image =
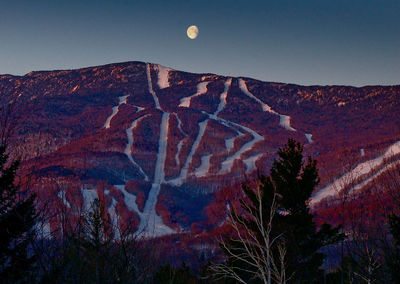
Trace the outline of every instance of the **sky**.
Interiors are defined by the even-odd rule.
[[[251,77],[265,81],[292,83],[307,85],[387,85],[400,84],[400,0],[394,0],[244,0],[200,0],[196,1],[188,0],[137,1],[133,0],[83,0],[77,1],[45,0],[0,0],[0,74],[22,75],[34,70],[72,69],[126,61],[141,61],[157,63],[179,70],[197,73],[214,73],[223,75]],[[198,25],[200,35],[193,41],[185,35],[189,25]]]

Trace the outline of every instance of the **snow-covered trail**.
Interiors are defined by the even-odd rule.
[[[147,199],[144,208],[140,225],[138,230],[139,234],[143,234],[149,236],[157,236],[174,233],[174,230],[173,230],[164,224],[160,216],[158,216],[155,209],[159,192],[160,192],[161,185],[165,180],[165,163],[167,152],[168,135],[169,121],[170,113],[163,112],[160,129],[159,145],[153,182]]]
[[[157,82],[160,89],[162,89],[170,87],[169,78],[169,73],[171,70],[170,68],[162,66],[163,65],[157,65],[158,77],[158,82]]]
[[[132,212],[133,212],[137,213],[141,220],[142,218],[142,213],[137,206],[136,197],[134,194],[130,193],[125,189],[125,185],[115,185],[115,187],[119,189],[123,195],[124,199],[124,202],[127,208]]]
[[[230,78],[224,83],[225,87],[223,92],[220,96],[220,102],[216,111],[214,114],[216,116],[218,116],[220,112],[224,109],[227,103],[227,100],[228,92],[231,86],[232,80],[232,78]]]
[[[400,140],[388,147],[384,154],[374,159],[369,160],[361,163],[349,172],[343,175],[330,184],[319,190],[311,199],[311,204],[317,203],[324,198],[335,195],[339,192],[350,183],[362,176],[368,174],[377,168],[383,165],[384,161],[392,156],[400,153]],[[367,179],[354,187],[359,188],[363,182],[369,180]]]
[[[187,178],[189,167],[193,157],[196,152],[198,147],[200,144],[202,137],[203,137],[208,123],[208,119],[207,119],[203,121],[199,123],[198,122],[199,127],[199,131],[189,153],[185,162],[180,172],[180,174],[177,178],[167,181],[171,184],[178,186],[182,185]]]
[[[197,150],[203,137],[208,124],[209,118],[208,118],[198,124],[199,128],[198,133],[184,164],[180,172],[179,176],[173,179],[168,181],[168,183],[178,186],[183,184],[187,178],[189,167],[192,161],[193,157]],[[218,114],[222,111],[226,104],[227,95],[232,82],[232,78],[229,78],[225,83],[225,87],[223,92],[220,96],[220,102],[213,116],[217,117]]]
[[[182,98],[180,101],[179,107],[185,107],[189,108],[191,103],[191,100],[195,97],[199,96],[206,93],[208,89],[207,88],[207,87],[210,82],[206,81],[207,82],[202,82],[197,85],[197,92],[191,96]]]
[[[152,96],[155,103],[155,107],[158,109],[161,109],[160,105],[159,100],[154,90],[153,89],[152,83],[151,74],[150,64],[148,62],[146,65],[146,72],[147,76],[148,88],[149,91]]]
[[[259,103],[263,110],[263,111],[278,115],[279,114],[275,111],[268,105],[263,102],[258,98],[255,96],[248,90],[247,85],[243,79],[239,78],[239,87],[244,94],[246,94],[246,95]]]
[[[123,96],[119,97],[119,103],[118,105],[113,107],[112,110],[112,114],[107,118],[105,123],[103,127],[107,129],[110,128],[110,123],[113,117],[118,113],[119,109],[119,108],[122,104],[126,104],[127,102],[127,97],[130,95],[125,95],[127,96]]]
[[[180,164],[180,162],[179,158],[181,151],[183,145],[184,139],[183,139],[179,141],[177,145],[177,151],[175,155],[175,160],[176,164],[179,168]],[[187,133],[183,131],[182,126],[182,122],[177,114],[178,113],[174,113],[175,116],[177,120],[178,124],[177,126],[181,133],[186,137],[189,135]]]
[[[71,208],[71,204],[68,201],[66,197],[65,191],[64,190],[60,190],[57,194],[57,195],[61,200],[63,203],[67,208]]]
[[[249,97],[258,102],[262,108],[264,112],[268,112],[277,115],[279,115],[280,118],[279,125],[284,128],[290,131],[295,131],[297,130],[290,126],[290,116],[280,114],[274,110],[268,105],[263,102],[248,90],[246,82],[243,79],[239,78],[239,87],[243,93],[247,95]]]
[[[140,172],[143,176],[146,182],[150,180],[139,164],[133,159],[132,154],[132,146],[134,142],[133,134],[133,130],[137,127],[138,123],[143,119],[148,116],[148,114],[143,116],[142,116],[133,121],[130,127],[126,129],[126,133],[128,138],[128,142],[124,151],[128,158],[134,166],[138,168]]]
[[[113,230],[116,239],[119,240],[120,238],[119,222],[117,213],[116,212],[116,208],[117,202],[113,197],[112,199],[112,203],[108,209],[108,212],[110,217]]]
[[[197,177],[205,177],[210,169],[210,159],[212,155],[213,154],[208,154],[210,155],[205,155],[201,157],[201,163],[199,167],[195,169],[194,174]]]
[[[252,149],[256,143],[260,142],[260,141],[264,140],[263,136],[259,135],[258,133],[251,129],[242,125],[237,125],[239,126],[253,136],[252,140],[244,144],[239,150],[222,162],[221,167],[219,174],[221,174],[232,169],[234,161],[242,156],[242,154]]]

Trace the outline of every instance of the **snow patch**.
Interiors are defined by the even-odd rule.
[[[190,107],[191,101],[193,98],[201,95],[206,93],[207,91],[207,87],[210,82],[202,82],[197,85],[197,92],[191,96],[182,98],[180,101],[179,107]]]
[[[364,148],[361,148],[360,150],[360,154],[361,156],[365,156],[365,152]]]
[[[113,107],[112,110],[112,114],[107,118],[105,123],[103,127],[107,129],[110,128],[110,123],[113,117],[118,113],[119,109],[119,108],[122,104],[126,104],[128,95],[127,96],[123,96],[119,97],[119,103],[118,105]]]
[[[169,78],[169,72],[172,70],[169,68],[165,67],[161,65],[157,65],[158,75],[158,84],[160,89],[162,89],[170,87]]]
[[[119,221],[118,216],[116,213],[116,208],[117,202],[113,197],[112,199],[112,203],[110,207],[108,208],[108,212],[110,216],[112,226],[115,236],[115,237],[118,241],[120,238]]]
[[[249,157],[249,158],[243,160],[243,161],[246,166],[246,173],[248,173],[252,171],[256,170],[256,161],[264,154],[260,153]]]
[[[313,142],[312,138],[312,134],[305,133],[305,136],[308,142],[308,143],[312,143]]]
[[[98,198],[98,195],[96,190],[94,189],[82,189],[81,191],[83,196],[84,206],[84,211],[87,212],[89,211],[95,199]]]
[[[291,120],[290,116],[284,115],[278,115],[280,116],[280,120],[279,125],[284,128],[290,131],[296,131],[296,129],[292,128],[290,124],[290,118]]]
[[[369,160],[361,163],[349,172],[343,175],[330,184],[319,190],[311,199],[311,204],[317,203],[326,197],[333,196],[337,194],[345,187],[350,183],[362,176],[368,174],[376,168],[383,165],[384,161],[392,156],[400,153],[400,140],[390,146],[384,153],[384,154],[374,159]]]
[[[143,176],[146,182],[147,181],[150,180],[149,179],[145,172],[143,170],[137,162],[133,159],[132,155],[132,151],[131,149],[134,142],[133,134],[133,130],[137,127],[138,123],[143,119],[149,115],[145,115],[143,116],[142,116],[133,121],[130,127],[126,129],[126,133],[128,138],[128,142],[124,151],[128,158],[134,166],[138,168],[140,172]]]
[[[63,203],[67,208],[71,208],[71,206],[66,197],[65,193],[66,192],[62,190],[58,192],[57,196],[61,199]]]

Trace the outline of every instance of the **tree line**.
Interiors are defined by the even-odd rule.
[[[20,161],[10,161],[5,143],[0,148],[0,283],[7,283],[400,283],[400,202],[387,219],[388,232],[383,240],[370,239],[360,230],[349,231],[344,225],[335,226],[325,223],[317,226],[308,202],[319,181],[316,159],[303,156],[303,146],[290,138],[286,145],[278,150],[278,157],[273,163],[269,175],[259,175],[257,180],[251,184],[244,182],[241,188],[241,196],[237,204],[227,202],[225,224],[230,228],[229,232],[220,235],[217,241],[220,249],[217,257],[208,259],[208,263],[200,270],[194,271],[186,263],[176,266],[159,261],[162,243],[140,237],[129,224],[119,225],[110,220],[101,201],[96,198],[88,211],[79,212],[72,223],[64,211],[58,212],[60,230],[55,238],[47,235],[43,215],[35,206],[35,195],[22,191],[15,181]]]

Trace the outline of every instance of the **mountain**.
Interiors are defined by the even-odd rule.
[[[347,86],[302,86],[291,84],[264,82],[248,78],[234,78],[211,74],[196,74],[178,71],[155,64],[139,62],[127,62],[73,70],[32,72],[22,76],[0,75],[0,101],[3,111],[3,121],[10,131],[9,143],[12,154],[22,158],[21,175],[27,189],[37,192],[40,201],[51,212],[63,207],[72,217],[80,210],[87,208],[94,198],[99,197],[105,202],[110,219],[117,223],[117,214],[123,222],[133,222],[137,230],[147,235],[163,235],[189,229],[207,219],[204,208],[214,201],[214,193],[223,187],[254,177],[258,173],[267,173],[278,149],[291,137],[303,143],[306,153],[318,159],[321,177],[321,189],[314,194],[315,203],[332,194],[331,181],[345,173],[344,165],[371,164],[367,161],[377,161],[372,167],[360,169],[357,178],[360,184],[381,170],[387,158],[397,161],[397,156],[388,155],[399,153],[400,127],[400,86],[367,86],[359,88]],[[52,219],[50,225],[52,230],[57,227],[57,220]]]

